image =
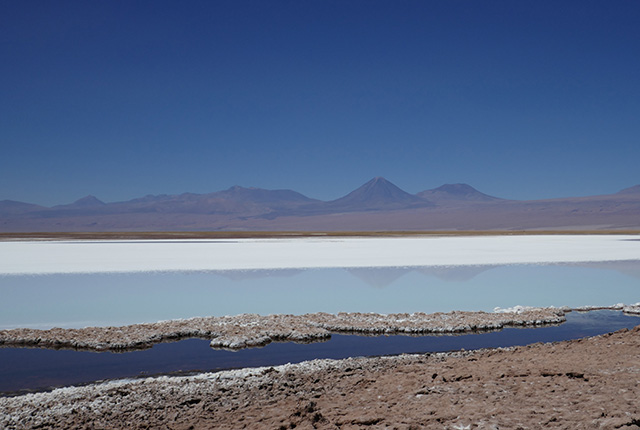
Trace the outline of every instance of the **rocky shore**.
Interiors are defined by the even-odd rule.
[[[181,320],[174,320],[117,327],[90,327],[78,329],[68,329],[56,328],[45,330],[23,328],[0,331],[0,346],[25,346],[49,348],[67,348],[91,350],[121,350],[150,348],[154,343],[192,337],[210,339],[212,348],[239,349],[249,347],[262,346],[274,341],[311,342],[329,338],[332,333],[383,334],[412,334],[457,333],[496,330],[506,327],[556,324],[565,321],[564,310],[552,308],[523,308],[513,312],[489,313],[485,312],[413,313],[388,314],[362,313],[340,313],[336,314],[318,313],[299,315],[267,315],[245,314],[234,316],[194,318]]]
[[[587,429],[640,428],[640,327],[611,334],[572,341],[493,350],[337,360],[317,360],[298,364],[212,373],[186,377],[164,377],[104,383],[0,399],[0,428],[7,429],[92,429],[96,428],[219,429],[349,429],[378,428],[401,429],[525,429],[538,428]]]

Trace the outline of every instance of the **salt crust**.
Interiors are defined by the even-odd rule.
[[[78,408],[97,416],[103,415],[121,407],[118,397],[111,395],[125,390],[136,393],[135,404],[150,404],[166,396],[188,399],[200,395],[212,385],[219,389],[223,389],[233,387],[242,391],[253,389],[273,379],[274,375],[296,374],[301,375],[318,371],[338,370],[366,366],[370,369],[375,370],[423,359],[425,354],[404,354],[399,356],[387,356],[370,358],[360,357],[336,360],[332,359],[318,359],[295,364],[290,363],[278,366],[241,369],[199,374],[192,376],[163,376],[132,380],[128,379],[110,381],[78,387],[73,386],[55,389],[50,392],[31,393],[15,397],[0,398],[0,411],[12,411],[0,416],[0,428],[22,428],[23,414],[27,414],[31,423],[36,425],[46,423],[56,417],[75,413]],[[443,360],[449,357],[460,357],[473,354],[473,351],[454,352],[429,354],[432,360]],[[38,411],[37,416],[32,415],[31,411]],[[512,348],[499,348],[496,350],[508,350]]]
[[[565,320],[564,311],[556,308],[524,308],[516,312],[506,312],[496,313],[455,311],[447,313],[402,313],[385,315],[373,313],[340,313],[336,314],[318,313],[299,315],[269,315],[245,314],[221,317],[204,317],[139,324],[119,327],[90,327],[79,329],[69,329],[55,328],[47,330],[20,328],[0,331],[0,345],[11,346],[29,346],[49,348],[65,348],[95,350],[120,350],[148,348],[159,342],[193,337],[211,339],[211,348],[235,349],[262,346],[274,341],[313,342],[328,339],[332,333],[354,333],[370,335],[391,334],[419,334],[456,333],[502,329],[507,326],[530,326],[561,323]]]
[[[457,237],[322,238],[205,240],[178,241],[56,241],[52,242],[30,241],[0,242],[0,274],[8,275],[31,274],[172,271],[252,270],[256,269],[390,267],[446,266],[500,264],[536,264],[628,260],[640,260],[640,242],[635,235],[570,235],[510,236]]]
[[[640,327],[630,330],[566,342],[484,350],[337,360],[324,359],[295,364],[203,374],[195,376],[146,378],[142,380],[123,380],[0,399],[0,429],[51,428],[216,428],[225,429],[248,428],[385,428],[484,429],[507,428],[635,428],[640,420],[637,355],[640,347]]]

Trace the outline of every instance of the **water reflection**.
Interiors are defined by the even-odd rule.
[[[240,281],[265,278],[290,277],[297,275],[303,272],[303,269],[270,269],[266,270],[229,270],[210,272],[208,273],[219,275],[234,281]]]
[[[603,262],[581,263],[574,263],[573,265],[577,267],[581,267],[605,270],[613,270],[628,276],[640,279],[640,263],[636,260],[632,260],[628,261],[615,261]]]
[[[25,327],[80,327],[92,325],[116,325],[209,315],[219,316],[246,313],[272,314],[277,313],[299,314],[317,312],[433,312],[457,310],[491,310],[495,307],[528,306],[564,306],[605,305],[640,302],[640,260],[575,264],[484,266],[468,266],[393,268],[255,270],[207,272],[169,272],[105,274],[67,274],[0,277],[0,328]]]
[[[468,281],[489,270],[494,269],[501,266],[493,265],[484,265],[480,266],[455,266],[451,267],[443,266],[422,267],[415,270],[427,276],[433,276],[444,281],[450,281],[461,282]]]
[[[374,288],[384,288],[392,284],[405,275],[413,271],[413,269],[409,268],[379,267],[375,267],[373,268],[356,268],[344,269],[348,272],[368,285]]]

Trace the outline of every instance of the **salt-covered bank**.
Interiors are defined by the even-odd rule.
[[[224,429],[251,428],[287,429],[292,428],[351,429],[356,428],[441,429],[552,428],[593,429],[637,428],[640,420],[638,355],[640,351],[640,327],[611,334],[573,341],[494,350],[335,360],[318,360],[288,365],[203,374],[185,377],[165,377],[118,381],[0,399],[0,428],[12,429],[127,428],[209,428]]]

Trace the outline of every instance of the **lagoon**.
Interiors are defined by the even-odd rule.
[[[0,281],[3,299],[0,303],[0,329],[23,327],[41,328],[121,325],[200,316],[219,316],[245,313],[270,314],[300,314],[318,312],[365,312],[388,313],[411,312],[445,312],[453,310],[492,311],[496,307],[507,308],[519,305],[540,307],[551,306],[608,306],[618,303],[632,304],[640,301],[640,260],[569,264],[384,268],[229,271],[109,273],[1,276]]]
[[[167,241],[28,241],[0,242],[0,329],[23,327],[41,328],[121,325],[200,316],[219,316],[245,313],[272,314],[300,314],[316,312],[444,312],[454,310],[474,310],[491,311],[496,307],[507,308],[515,306],[608,306],[619,303],[632,304],[640,301],[640,242],[637,236],[532,236],[272,239]]]
[[[406,312],[490,311],[517,306],[556,307],[605,306],[640,303],[640,241],[637,236],[605,235],[601,236],[539,236],[274,239],[166,241],[26,241],[0,242],[0,329],[105,326],[115,326],[201,316],[235,315],[244,313],[285,314],[356,312],[397,313]],[[590,313],[588,318],[574,312],[568,314],[568,322],[558,327],[505,330],[501,332],[453,337],[384,337],[372,338],[336,335],[327,343],[307,345],[279,344],[236,352],[212,351],[207,341],[192,339],[154,346],[151,350],[122,354],[6,348],[0,351],[0,361],[7,383],[2,392],[158,372],[203,370],[284,363],[313,358],[490,347],[580,337],[636,325],[637,318],[609,313]],[[79,368],[86,368],[87,374],[77,374]]]

